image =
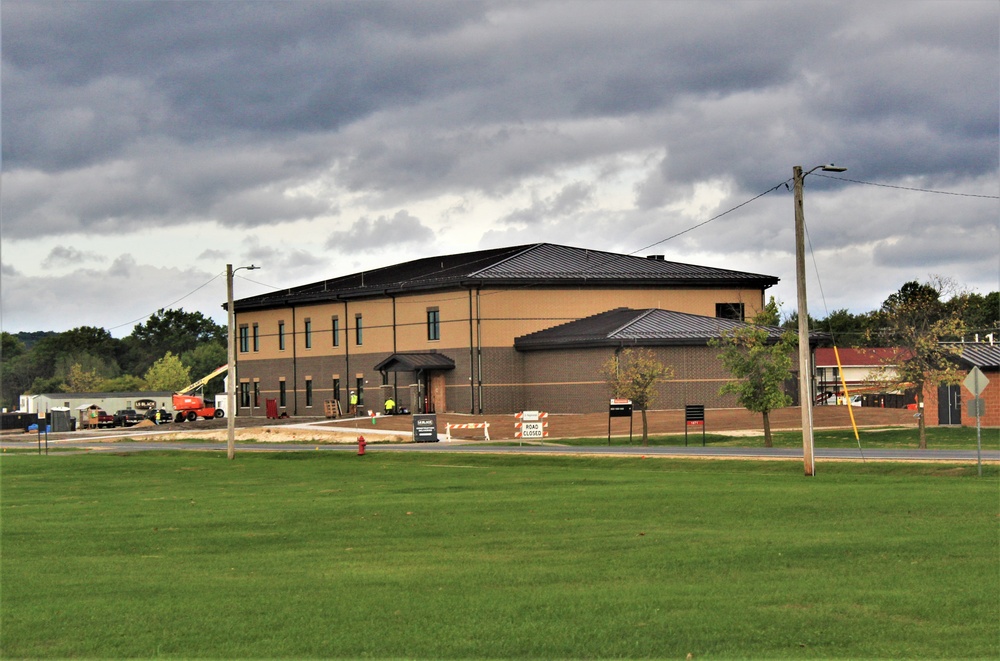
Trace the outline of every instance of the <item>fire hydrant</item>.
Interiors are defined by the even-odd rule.
[[[362,436],[358,436],[358,456],[362,456],[365,454],[366,442],[365,438]]]

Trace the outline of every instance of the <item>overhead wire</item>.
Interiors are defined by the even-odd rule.
[[[787,179],[766,190],[714,216],[657,241],[624,254],[609,255],[610,259],[596,262],[581,273],[593,272],[610,266],[616,261],[625,257],[630,257],[672,240],[721,218],[779,189],[783,186],[787,188],[791,179]],[[816,172],[811,174],[814,176],[860,184],[920,192],[977,198],[1000,199],[1000,196],[979,195],[890,185],[851,179],[843,177],[833,177]],[[221,272],[198,287],[158,310],[169,308],[184,300],[222,276]],[[249,282],[278,291],[290,288],[271,285],[240,276],[236,276]],[[131,321],[109,328],[113,330],[135,324],[153,315],[155,311]],[[504,292],[535,286],[526,284],[518,287],[513,287],[502,290]],[[437,273],[444,273],[448,268],[426,274],[431,277]],[[453,300],[454,297],[446,296],[435,301]],[[501,291],[483,293],[483,296],[502,293]],[[484,262],[489,258],[485,257],[481,260]],[[814,266],[815,268],[815,257],[813,253]]]

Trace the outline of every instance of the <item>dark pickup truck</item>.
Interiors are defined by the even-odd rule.
[[[143,416],[133,409],[125,409],[116,411],[113,417],[113,427],[129,427],[139,423],[143,420]]]

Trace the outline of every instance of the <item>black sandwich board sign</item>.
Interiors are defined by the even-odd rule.
[[[705,420],[704,405],[685,405],[685,446],[688,446],[688,429],[692,427],[700,427],[703,435],[702,444],[705,447]]]
[[[436,414],[412,414],[412,435],[414,442],[438,442],[436,420]]]
[[[611,418],[616,417],[628,417],[630,422],[629,437],[629,445],[632,441],[632,434],[633,430],[632,423],[632,414],[633,404],[631,399],[614,398],[610,400],[609,407],[608,442],[610,447],[611,425]]]

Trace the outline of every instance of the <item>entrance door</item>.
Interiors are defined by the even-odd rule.
[[[961,387],[958,385],[940,385],[938,391],[938,424],[943,425],[961,425]]]
[[[447,410],[446,405],[445,373],[439,371],[429,372],[429,385],[430,411],[435,412],[439,411],[443,412]]]

